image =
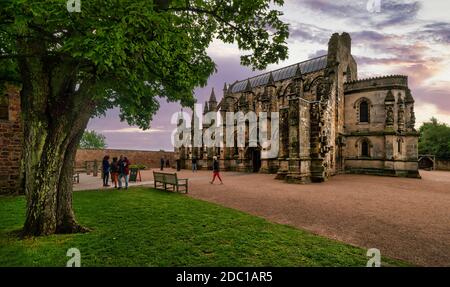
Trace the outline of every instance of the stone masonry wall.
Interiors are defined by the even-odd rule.
[[[163,157],[169,160],[170,166],[175,166],[175,153],[166,151],[148,151],[130,150],[108,149],[79,149],[76,154],[75,165],[77,169],[85,169],[85,161],[92,161],[97,160],[100,168],[102,159],[106,155],[110,155],[110,162],[113,157],[118,157],[118,159],[120,155],[126,156],[130,160],[131,164],[142,164],[147,166],[147,168],[158,168],[160,165],[160,158]]]
[[[435,170],[437,170],[450,171],[450,160],[440,159],[436,159],[435,164]]]
[[[9,106],[9,120],[0,120],[0,194],[9,194],[20,193],[19,187],[20,185],[20,167],[21,155],[22,137],[23,133],[20,116],[20,97],[19,90],[13,86],[7,85],[4,93],[8,96]]]

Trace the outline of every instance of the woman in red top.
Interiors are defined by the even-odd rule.
[[[211,182],[209,183],[213,184],[217,176],[220,181],[220,184],[223,184],[223,182],[220,176],[219,169],[219,163],[217,159],[217,156],[214,156],[213,159],[213,178]]]

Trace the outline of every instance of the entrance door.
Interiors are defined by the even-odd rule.
[[[259,172],[259,171],[261,167],[261,153],[260,149],[256,148],[252,148],[252,162],[253,172]]]

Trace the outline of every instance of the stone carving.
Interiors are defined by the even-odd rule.
[[[414,129],[415,124],[416,120],[415,115],[414,108],[415,107],[411,106],[410,111],[410,128]]]
[[[290,101],[289,118],[289,122],[291,126],[297,126],[299,122],[299,118],[298,120],[299,115],[298,104],[298,100],[292,100]]]
[[[317,92],[316,90],[317,96],[317,100],[325,101],[329,99],[330,97],[330,86],[331,86],[328,81],[328,78],[323,78],[317,85]]]
[[[386,126],[392,126],[394,123],[394,116],[393,107],[391,106],[387,106],[386,115]]]

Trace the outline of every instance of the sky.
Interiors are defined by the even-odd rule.
[[[283,12],[282,20],[289,24],[290,36],[287,42],[289,56],[287,60],[267,67],[267,71],[293,64],[317,56],[326,54],[328,40],[334,32],[348,32],[352,39],[352,53],[358,63],[358,78],[397,74],[407,75],[415,102],[417,126],[435,116],[439,121],[450,124],[450,1],[442,0],[412,1],[400,0],[285,0],[285,4],[274,8]],[[180,110],[181,106],[176,103],[170,103],[160,100],[161,106],[153,120],[150,129],[144,131],[120,121],[118,109],[114,109],[107,112],[106,116],[91,119],[87,128],[104,134],[109,148],[144,150],[172,150],[171,135],[175,125],[170,123],[172,115]],[[224,82],[231,83],[259,74],[265,71],[252,71],[250,67],[241,66],[239,56],[245,54],[234,45],[214,41],[208,49],[208,53],[216,64],[217,72],[209,77],[207,87],[195,89],[195,96],[200,104],[208,99],[213,87],[218,101],[222,98]]]

